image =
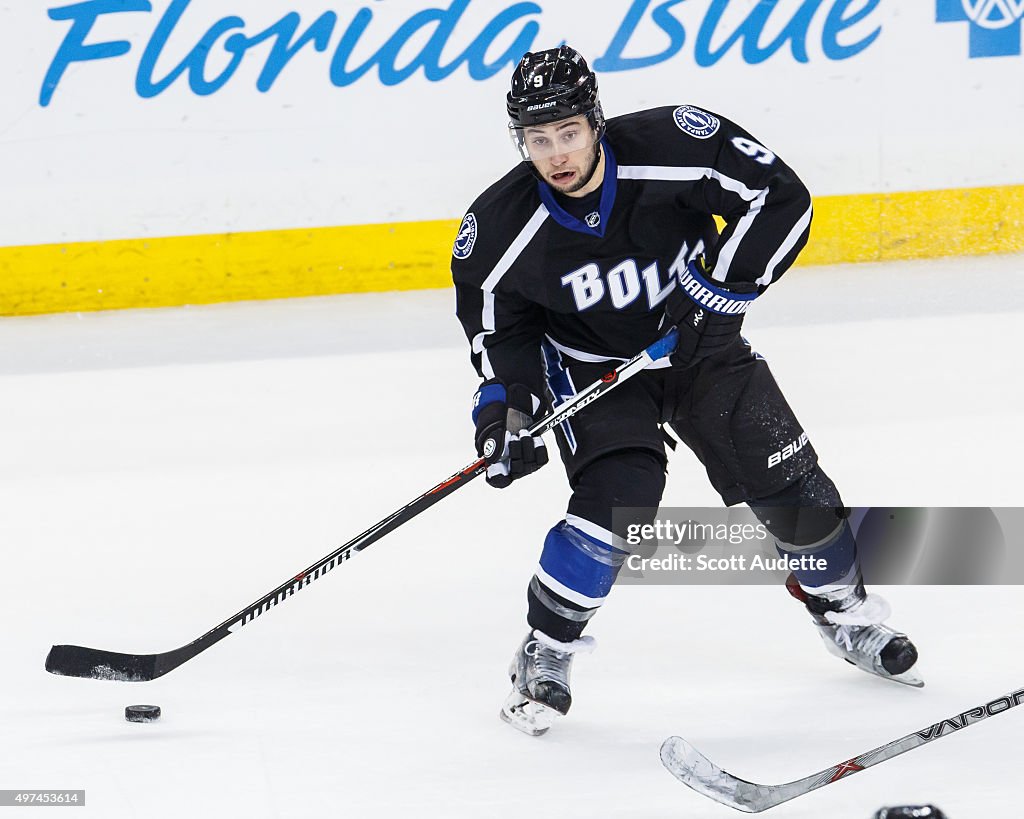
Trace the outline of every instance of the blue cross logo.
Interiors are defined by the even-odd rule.
[[[937,0],[936,13],[937,22],[966,22],[970,23],[969,58],[1022,55],[1021,34],[1021,21],[1024,16],[1024,0]]]

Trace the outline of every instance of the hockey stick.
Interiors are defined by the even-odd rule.
[[[699,793],[742,812],[755,813],[763,811],[914,749],[1014,707],[1024,701],[1024,687],[1014,692],[913,733],[825,770],[793,782],[777,785],[761,785],[738,778],[720,768],[680,737],[670,737],[662,744],[660,754],[663,764],[678,779]]]
[[[243,627],[268,610],[319,578],[356,553],[361,551],[486,471],[486,461],[478,459],[334,551],[189,644],[170,651],[154,654],[128,654],[70,645],[54,645],[44,662],[46,670],[57,675],[119,681],[149,681],[164,675]],[[679,332],[673,330],[640,353],[586,388],[561,403],[529,429],[531,434],[539,435],[552,429],[607,392],[675,349]]]

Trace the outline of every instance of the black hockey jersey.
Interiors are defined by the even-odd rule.
[[[545,339],[565,356],[582,361],[627,360],[657,338],[665,299],[690,260],[702,252],[716,280],[757,282],[763,290],[786,271],[807,241],[811,216],[810,195],[798,177],[781,159],[738,126],[713,113],[687,106],[657,108],[610,119],[602,142],[606,160],[604,180],[593,211],[579,216],[523,163],[483,193],[465,215],[453,248],[452,269],[457,298],[457,313],[472,347],[472,361],[481,377],[524,384],[540,397],[543,393],[540,345]],[[725,228],[719,236],[713,214],[725,219]]]

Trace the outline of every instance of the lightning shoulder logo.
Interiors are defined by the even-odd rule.
[[[712,114],[690,105],[683,105],[673,110],[673,119],[678,128],[685,133],[697,139],[708,139],[718,131],[720,126],[720,120]]]
[[[471,254],[477,238],[478,232],[478,227],[477,220],[473,212],[468,212],[461,225],[453,247],[453,256],[459,260],[468,258]]]

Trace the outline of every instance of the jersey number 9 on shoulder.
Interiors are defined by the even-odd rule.
[[[765,165],[771,165],[776,158],[776,155],[768,149],[752,140],[742,137],[736,137],[732,139],[732,144],[741,152],[753,158],[758,162]]]

